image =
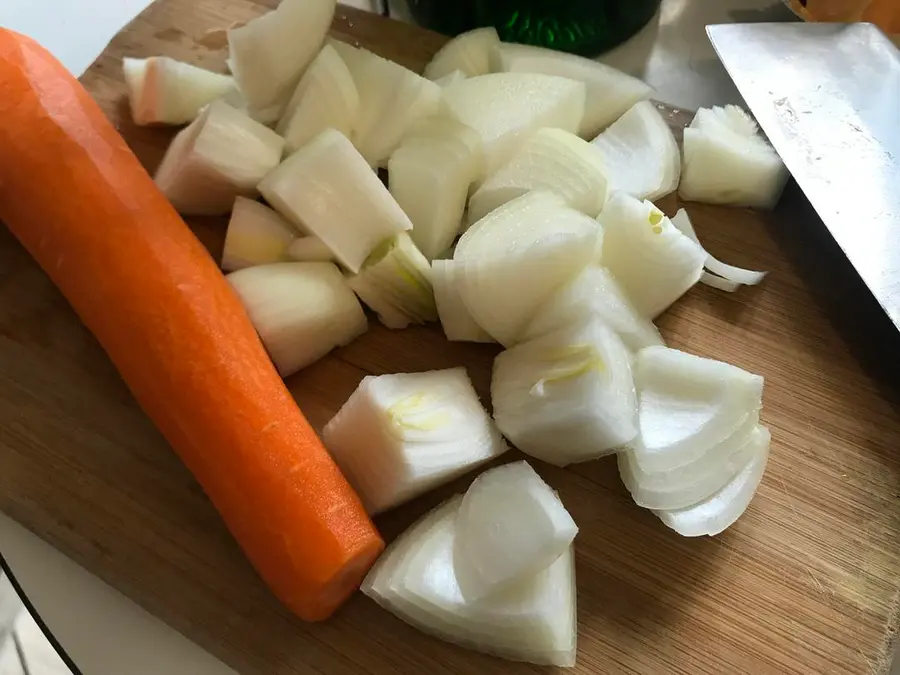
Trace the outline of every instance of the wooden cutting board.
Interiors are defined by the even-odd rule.
[[[715,539],[681,539],[629,499],[611,458],[563,470],[535,463],[541,474],[558,490],[581,528],[577,548],[580,649],[576,673],[884,673],[897,624],[900,559],[900,418],[896,403],[898,341],[843,258],[797,194],[789,193],[775,214],[688,205],[700,235],[712,252],[737,264],[772,271],[762,286],[731,295],[698,286],[659,321],[671,346],[730,362],[766,377],[764,421],[773,431],[772,456],[764,483],[747,513],[733,528]],[[293,618],[266,592],[201,491],[136,405],[100,349],[41,271],[4,229],[0,233],[0,508],[246,675],[430,673],[515,674],[550,670],[485,657],[423,636],[360,595],[327,624],[306,625]],[[172,134],[167,130],[133,128],[128,119],[120,73],[120,57],[165,54],[222,70],[224,29],[270,8],[276,0],[160,0],[119,35],[83,79],[145,163],[154,168]],[[373,321],[367,335],[288,381],[290,388],[314,425],[321,428],[366,374],[466,366],[482,394],[487,394],[493,347],[446,343],[436,326],[390,332]],[[444,41],[440,36],[359,12],[341,10],[333,33],[418,69]],[[470,476],[378,520],[388,539],[448,494],[465,488]],[[210,219],[191,223],[217,256],[223,236],[224,220]],[[688,116],[670,110],[673,126],[683,125]],[[674,196],[661,204],[671,214],[677,206]]]

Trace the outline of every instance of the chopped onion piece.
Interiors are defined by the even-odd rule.
[[[280,118],[301,76],[322,46],[334,15],[336,0],[282,0],[276,9],[241,26],[227,31],[229,50],[228,65],[254,118],[265,123],[273,123]]]
[[[355,82],[359,97],[359,115],[353,140],[360,152],[372,166],[382,165],[396,149],[405,133],[412,124],[437,112],[442,100],[442,89],[435,83],[394,62],[383,58],[371,52],[337,41],[329,42],[343,58]]]
[[[289,245],[297,238],[297,231],[277,213],[268,207],[256,201],[242,197],[236,197],[225,238],[221,267],[228,272],[248,267],[284,261]]]
[[[698,459],[683,466],[660,472],[646,472],[640,467],[632,450],[628,449],[618,455],[620,476],[637,504],[646,508],[661,510],[681,509],[705,500],[724,486],[750,461],[757,451],[761,437],[757,431],[759,416],[751,415],[726,441],[714,446]]]
[[[758,427],[754,433],[756,437],[754,442],[755,452],[749,463],[726,485],[722,489],[706,500],[683,509],[668,511],[655,511],[656,515],[669,527],[685,537],[708,536],[715,536],[734,524],[746,510],[756,492],[764,474],[769,454],[770,442],[770,435],[766,427]]]
[[[638,311],[644,316],[651,319],[659,315],[695,284],[700,279],[707,254],[699,245],[680,232],[663,213],[648,201],[642,202],[621,192],[615,192],[598,218],[604,229],[604,243],[600,262],[610,270]]]
[[[552,127],[571,132],[576,131],[583,116],[585,91],[583,84],[566,78],[528,73],[499,73],[473,77],[444,88],[444,99],[450,114],[479,133],[484,143],[488,175],[507,162],[527,136],[543,127]]]
[[[205,106],[217,99],[234,95],[237,90],[233,77],[212,72],[168,57],[160,56],[146,59],[123,59],[123,67],[133,121],[138,125],[161,124],[179,125],[193,121]]]
[[[649,101],[642,101],[634,106],[591,143],[599,150],[606,167],[611,190],[621,191],[640,199],[655,200],[677,190],[681,171],[681,158],[679,149],[672,131],[653,103]]]
[[[347,344],[367,330],[367,322],[361,306],[336,266],[329,263],[277,263],[247,268],[230,274],[227,278],[239,296],[276,367],[282,376],[287,376],[315,362],[336,347]]]
[[[500,42],[498,34],[494,26],[476,29],[459,35],[450,41],[439,50],[426,67],[424,73],[425,77],[435,81],[452,73],[458,71],[470,77],[490,73],[490,53],[492,48]]]
[[[412,228],[411,222],[367,163],[346,137],[336,130],[330,129],[323,132],[311,142],[287,158],[259,184],[259,190],[270,204],[292,222],[320,238],[331,250],[337,259],[355,274],[376,247],[387,239]]]
[[[434,260],[432,264],[431,277],[438,314],[447,339],[451,341],[464,341],[486,343],[494,342],[493,338],[477,324],[466,307],[458,291],[455,268],[455,263],[451,260]]]
[[[679,194],[685,200],[771,209],[777,203],[789,177],[789,173],[776,152],[758,132],[757,126],[747,113],[734,105],[723,108],[701,109],[684,135],[684,157],[683,174]]]
[[[594,60],[543,48],[524,45],[503,43],[494,47],[491,52],[491,65],[494,72],[516,72],[537,73],[563,77],[582,82],[586,85],[586,95],[585,110],[578,132],[583,138],[591,138],[614,122],[639,101],[649,99],[653,92],[652,88],[640,80]]]
[[[461,70],[455,70],[441,77],[434,79],[434,82],[442,88],[444,88],[461,81],[467,79],[468,75]]]
[[[768,273],[749,270],[729,265],[718,260],[707,252],[707,258],[705,264],[706,269],[716,275],[704,274],[699,281],[703,283],[729,292],[733,292],[742,285],[759,285]],[[680,231],[698,244],[702,246],[698,238],[688,215],[684,209],[680,209],[671,220],[672,224]]]
[[[665,347],[650,347],[638,353],[635,364],[635,381],[639,396],[639,437],[632,447],[639,466],[646,472],[661,472],[675,469],[701,459],[715,446],[725,441],[750,418],[759,414],[764,379],[727,363],[699,357]]]
[[[595,316],[602,320],[615,331],[630,350],[635,353],[648,346],[664,344],[659,332],[650,320],[640,315],[625,295],[615,278],[603,267],[592,265],[587,267],[575,278],[544,303],[522,336],[522,341],[527,341],[564,328],[575,326]]]
[[[459,240],[454,254],[455,270],[460,294],[475,321],[498,341],[507,346],[515,344],[542,304],[562,286],[589,264],[597,260],[602,242],[602,232],[596,220],[565,206],[559,197],[550,193],[535,191],[513,200],[492,212],[469,229]]]
[[[631,369],[631,355],[618,337],[598,319],[578,327],[565,329],[517,346],[500,354],[495,361],[491,391],[495,418],[501,431],[523,452],[558,466],[594,459],[611,453],[637,436],[637,408],[634,382]]]
[[[407,327],[410,323],[420,323],[437,320],[437,312],[430,277],[430,266],[428,261],[417,248],[405,232],[382,242],[370,255],[358,274],[348,277],[347,283],[366,304],[377,313],[381,322],[389,328],[400,329]]]
[[[306,144],[326,129],[333,128],[349,137],[352,133],[359,113],[360,100],[353,78],[343,60],[331,44],[326,44],[313,61],[300,80],[276,128],[277,132],[285,138],[287,153],[293,152]]]
[[[474,130],[454,120],[445,118],[429,118],[416,124],[406,135],[401,145],[394,152],[389,161],[389,184],[391,193],[413,223],[412,239],[429,261],[451,246],[459,231],[471,184],[481,177],[484,167],[483,149],[480,137]]]
[[[180,213],[191,215],[217,215],[227,213],[231,208],[237,196],[257,196],[257,185],[280,161],[284,144],[283,139],[271,130],[221,101],[216,101],[206,107],[195,121],[176,135],[161,162],[155,176],[156,183]]]
[[[318,237],[312,236],[301,236],[291,242],[285,251],[285,257],[292,260],[300,262],[334,262],[334,256],[330,249]]]
[[[569,206],[595,218],[604,206],[607,196],[607,180],[603,156],[592,145],[572,134],[558,129],[544,128],[529,137],[506,164],[486,179],[472,197],[469,204],[469,220],[474,223],[500,206],[532,190],[546,190],[560,195]]]
[[[524,460],[492,469],[475,479],[463,498],[457,517],[454,554],[456,576],[463,596],[468,602],[478,602],[535,575],[548,567],[570,548],[579,530],[557,495]]]
[[[425,632],[445,640],[507,659],[567,667],[575,665],[577,643],[577,629],[574,557],[571,548],[548,568],[494,597],[479,603],[469,603],[463,597],[456,579],[453,559],[457,513],[461,498],[457,495],[414,525],[384,553],[362,584],[362,591],[401,619]]]
[[[324,443],[371,514],[382,512],[418,496],[505,452],[507,447],[495,425],[481,404],[464,368],[455,368],[449,370],[365,377],[354,393],[323,431]]]

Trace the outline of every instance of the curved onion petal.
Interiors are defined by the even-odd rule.
[[[233,271],[247,267],[283,261],[287,257],[289,248],[298,236],[297,230],[272,209],[256,201],[242,197],[236,197],[225,238],[221,267],[226,271]]]
[[[621,191],[640,199],[655,200],[676,190],[680,179],[681,165],[681,155],[672,131],[653,103],[649,101],[642,101],[634,106],[591,143],[599,150],[606,168],[611,190]]]
[[[457,69],[447,74],[433,80],[438,85],[443,88],[444,88],[468,78],[467,74],[461,70]]]
[[[603,156],[590,144],[573,134],[558,129],[546,128],[538,131],[526,140],[510,161],[486,179],[469,201],[469,221],[475,222],[503,204],[532,190],[546,190],[559,195],[571,207],[595,218],[599,214],[607,199],[607,179]]]
[[[509,349],[498,356],[494,364],[491,392],[495,419],[501,431],[523,452],[558,466],[594,459],[611,453],[621,446],[634,440],[638,433],[634,382],[631,367],[631,355],[616,335],[597,319],[582,326],[559,331]]]
[[[637,387],[640,435],[632,447],[636,461],[645,472],[661,472],[678,468],[704,457],[710,449],[726,440],[750,418],[759,414],[764,379],[727,363],[702,358],[665,347],[650,347],[638,353],[635,363],[635,382]]]
[[[476,323],[459,294],[456,277],[455,264],[452,260],[434,260],[432,263],[431,276],[437,310],[443,329],[448,340],[488,343],[494,342],[493,338]]]
[[[600,263],[610,270],[638,311],[644,316],[651,319],[659,315],[687,291],[700,279],[707,255],[702,247],[680,232],[662,212],[649,202],[642,202],[621,192],[615,192],[598,218],[604,229],[604,243]]]
[[[770,435],[766,427],[758,427],[755,452],[749,463],[723,488],[705,501],[683,509],[670,511],[655,511],[656,515],[669,527],[685,537],[705,536],[715,536],[729,527],[743,515],[756,492],[764,474],[769,454]]]
[[[469,77],[490,73],[489,61],[490,51],[494,45],[499,44],[499,37],[494,26],[476,29],[459,35],[450,41],[439,50],[424,70],[424,76],[434,81],[458,71]]]
[[[300,262],[334,262],[334,256],[330,249],[317,237],[311,236],[302,236],[295,239],[290,243],[285,251],[286,258]]]
[[[539,73],[569,78],[586,83],[586,96],[585,111],[578,133],[584,138],[591,138],[615,121],[638,102],[650,98],[653,92],[652,88],[640,80],[609,66],[590,59],[543,48],[524,45],[503,43],[494,47],[491,53],[491,69],[496,72],[518,72]]]
[[[323,441],[348,480],[358,492],[369,513],[375,514],[387,510],[426,492],[505,452],[507,447],[490,417],[481,404],[464,368],[449,370],[367,377],[323,431]]]

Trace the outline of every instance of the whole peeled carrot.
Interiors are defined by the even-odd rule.
[[[66,296],[84,323],[97,337],[141,405],[198,480],[257,570],[278,597],[307,621],[325,619],[352,593],[384,545],[352,488],[348,485],[280,380],[238,299],[209,255],[168,202],[89,94],[52,55],[28,38],[0,28],[0,217]]]

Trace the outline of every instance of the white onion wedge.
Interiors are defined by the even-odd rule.
[[[507,346],[514,344],[545,301],[586,266],[597,260],[602,242],[602,232],[596,220],[565,206],[558,196],[544,192],[531,192],[502,206],[471,227],[459,240],[454,254],[455,270],[460,294],[475,321],[499,342]]]
[[[565,78],[529,73],[499,73],[473,77],[444,88],[444,98],[448,112],[461,122],[473,128],[481,135],[487,159],[487,174],[491,173],[507,162],[527,136],[541,128],[551,127],[573,132],[577,130],[584,112],[585,89],[582,83]]]
[[[726,485],[707,500],[681,510],[655,512],[665,525],[686,537],[715,536],[734,524],[746,510],[753,498],[764,475],[769,454],[770,434],[764,427],[758,427],[755,453],[749,463]]]
[[[575,326],[597,316],[616,332],[628,348],[635,353],[646,347],[664,344],[658,331],[651,321],[637,312],[613,276],[604,268],[597,265],[587,267],[569,283],[543,304],[521,337],[522,342],[534,339],[561,329]]]
[[[401,233],[385,241],[372,252],[359,272],[347,278],[347,283],[366,305],[377,313],[381,322],[389,328],[400,329],[407,327],[410,323],[423,323],[438,319],[430,276],[430,266],[428,261],[417,248],[407,233]]]
[[[544,128],[527,138],[508,162],[485,180],[473,195],[469,203],[469,220],[474,223],[500,206],[532,190],[546,190],[561,196],[569,206],[595,218],[604,206],[607,196],[607,177],[603,156],[590,144],[573,134],[558,129]]]
[[[455,576],[453,554],[457,513],[461,498],[457,496],[430,513],[411,528],[387,550],[363,582],[362,591],[401,619],[427,633],[448,641],[503,658],[540,664],[570,667],[576,663],[577,629],[574,558],[571,548],[548,568],[493,598],[477,604],[465,602]]]
[[[743,285],[757,285],[763,281],[768,272],[759,272],[737,267],[722,262],[708,253],[704,268],[713,274],[705,274],[700,278],[700,282],[729,292],[733,292]],[[702,246],[693,227],[692,223],[685,209],[680,209],[671,220],[672,224],[680,231],[698,244]]]
[[[517,346],[500,354],[495,361],[491,388],[495,419],[502,433],[525,453],[559,466],[595,459],[611,453],[637,436],[637,406],[631,366],[632,357],[622,342],[608,327],[596,319],[579,327],[565,329]]]
[[[364,159],[345,136],[336,130],[328,129],[311,142],[290,156],[260,182],[259,190],[273,207],[292,222],[321,239],[332,251],[338,261],[354,273],[358,272],[372,251],[385,240],[412,228],[411,222]]]
[[[351,397],[323,430],[323,441],[371,514],[382,512],[418,496],[505,452],[508,448],[481,403],[463,367],[449,370],[365,377]]]
[[[330,44],[325,44],[301,78],[276,128],[277,132],[285,138],[287,153],[293,152],[309,142],[324,130],[332,127],[350,138],[359,114],[359,96],[353,78],[343,60]]]
[[[582,82],[586,85],[586,98],[584,114],[577,133],[584,138],[592,138],[620,117],[635,104],[650,97],[653,92],[652,88],[640,80],[599,62],[589,59],[552,50],[532,46],[504,43],[493,47],[491,54],[491,64],[493,72],[515,72],[538,73],[568,78]]]
[[[700,280],[707,254],[701,247],[674,227],[670,220],[650,202],[642,202],[621,192],[615,192],[598,218],[604,229],[604,243],[600,263],[610,270],[638,311],[645,317],[653,320]]]
[[[366,50],[333,40],[329,44],[334,47],[344,60],[355,82],[359,97],[359,114],[353,139],[355,145],[370,164],[374,166],[384,164],[399,144],[409,127],[417,121],[437,113],[442,99],[442,90],[438,85],[406,68]]]
[[[336,347],[347,344],[366,331],[367,323],[363,310],[352,291],[348,288],[338,268],[331,263],[278,263],[247,268],[230,274],[227,278],[241,300],[281,376],[287,376],[315,362]]]
[[[778,155],[759,133],[755,123],[746,112],[735,106],[723,108],[701,109],[684,135],[684,165],[679,194],[684,200],[768,209],[773,208],[779,199],[789,177],[789,173]]]
[[[282,0],[276,9],[241,26],[227,31],[229,51],[228,65],[248,106],[251,116],[264,123],[274,123],[280,118],[302,74],[321,48],[333,18],[336,4],[335,0]]]
[[[198,118],[175,136],[155,174],[155,182],[180,213],[191,215],[217,215],[227,213],[231,208],[237,196],[253,197],[257,195],[257,185],[267,173],[277,166],[281,158],[284,142],[276,133],[221,101],[215,101],[204,109]]]
[[[459,35],[451,40],[438,51],[426,67],[423,75],[431,80],[437,80],[458,71],[469,77],[483,75],[490,72],[490,54],[492,48],[500,43],[498,34],[494,26],[476,29]]]
[[[484,167],[483,149],[480,137],[474,130],[454,120],[446,118],[428,118],[413,126],[391,157],[388,164],[390,192],[413,222],[412,239],[429,261],[451,246],[459,231],[471,184],[481,177]]]
[[[467,79],[468,75],[461,70],[455,70],[447,74],[434,80],[435,83],[442,88],[444,88],[461,81]]]
[[[221,266],[226,271],[234,271],[248,267],[284,261],[289,247],[298,234],[295,228],[272,209],[254,200],[239,197],[235,200],[225,239]]]
[[[681,167],[681,155],[673,133],[653,103],[648,100],[636,104],[591,143],[599,150],[607,170],[611,190],[621,191],[640,199],[655,200],[676,190],[680,179]]]
[[[477,477],[464,496],[457,515],[454,555],[456,576],[463,596],[468,602],[478,602],[535,575],[548,567],[570,548],[579,530],[557,495],[524,460],[492,469]]]
[[[299,262],[334,262],[334,256],[328,246],[317,237],[311,236],[302,236],[295,239],[290,243],[284,253],[286,258]]]
[[[432,264],[431,277],[438,314],[445,334],[448,340],[488,343],[494,342],[493,338],[475,322],[460,296],[456,281],[455,263],[451,260],[434,260]]]
[[[655,472],[645,472],[639,465],[632,450],[628,449],[619,453],[618,458],[620,476],[637,504],[643,507],[658,510],[671,510],[685,508],[706,499],[723,487],[751,460],[759,448],[762,438],[757,428],[759,420],[758,414],[751,416],[726,440],[707,451],[705,455],[686,465],[665,471]]]
[[[133,121],[138,125],[161,124],[179,125],[193,121],[205,106],[217,99],[234,95],[237,91],[236,84],[231,76],[216,73],[168,57],[161,56],[145,59],[123,59],[123,67]]]
[[[762,404],[763,378],[726,363],[699,357],[665,347],[650,347],[638,353],[635,363],[635,381],[639,396],[639,437],[631,446],[638,465],[646,472],[660,472],[676,469],[702,458],[710,449],[726,440],[750,418],[758,414]]]

